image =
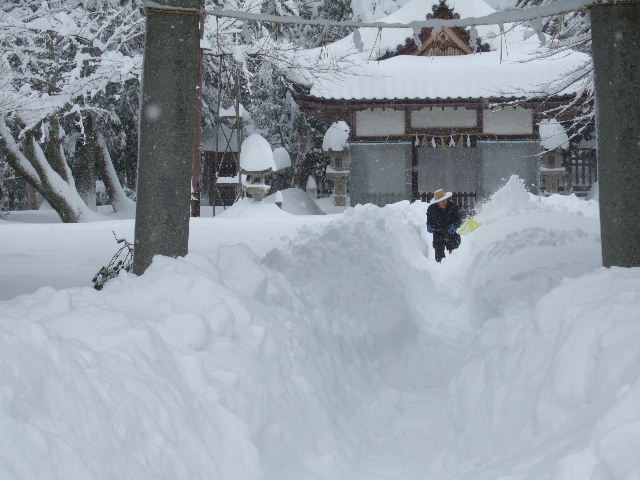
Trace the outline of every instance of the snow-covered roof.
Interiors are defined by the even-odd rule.
[[[221,107],[219,111],[219,117],[236,117],[236,110],[235,105],[231,105],[229,108],[225,108]],[[246,121],[250,120],[250,114],[241,103],[239,109],[240,117]]]
[[[342,121],[339,121],[332,124],[324,135],[322,147],[323,151],[342,151],[349,146],[347,142],[350,132],[350,128],[346,122]]]
[[[539,125],[539,131],[541,143],[541,148],[546,151],[553,150],[557,148],[568,149],[569,147],[569,141],[568,136],[563,126],[555,119],[543,119]]]
[[[273,157],[275,165],[277,170],[285,169],[286,168],[291,167],[291,159],[289,154],[286,149],[282,147],[279,147],[273,150]]]
[[[354,39],[354,33],[326,47],[324,55],[343,58],[350,53],[351,66],[337,75],[316,77],[311,86],[310,96],[322,99],[443,99],[507,97],[538,97],[552,93],[558,95],[576,93],[582,85],[575,85],[564,90],[551,89],[549,85],[565,77],[568,72],[590,61],[588,55],[578,52],[564,53],[539,58],[540,39],[534,30],[524,25],[505,25],[505,33],[500,34],[500,26],[477,26],[478,38],[484,43],[488,43],[491,51],[466,55],[450,56],[418,56],[402,55],[379,61],[373,60],[396,50],[415,34],[412,29],[384,29],[380,36],[377,29],[359,28],[359,38]],[[405,6],[380,21],[386,22],[409,22],[423,19],[437,0],[410,0]],[[448,0],[447,4],[463,18],[488,15],[497,12],[483,0]],[[317,49],[308,51],[307,55],[318,55]],[[356,47],[356,43],[361,44],[361,53]]]
[[[240,168],[245,172],[260,172],[270,170],[274,171],[277,170],[274,160],[273,152],[270,145],[266,139],[259,134],[254,133],[247,137],[242,143],[240,157]]]

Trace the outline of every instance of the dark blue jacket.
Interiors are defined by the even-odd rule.
[[[450,225],[454,225],[458,228],[461,224],[461,215],[459,207],[449,199],[446,208],[442,208],[436,204],[430,205],[427,210],[427,225],[431,224],[434,232],[441,233],[446,233]]]

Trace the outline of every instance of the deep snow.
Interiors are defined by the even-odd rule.
[[[157,258],[144,276],[123,275],[98,292],[84,285],[115,249],[111,230],[128,237],[134,228],[131,219],[74,225],[0,222],[0,290],[5,301],[0,302],[0,474],[3,479],[424,479],[489,479],[628,480],[640,478],[640,318],[640,273],[637,269],[601,268],[597,202],[568,197],[533,198],[514,178],[476,216],[485,225],[463,238],[462,246],[439,265],[431,257],[423,221],[427,204],[403,202],[383,208],[359,206],[335,215],[293,215],[272,205],[242,204],[215,218],[191,219],[190,254],[182,259]]]

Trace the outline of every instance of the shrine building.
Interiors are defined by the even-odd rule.
[[[588,55],[579,52],[543,53],[540,44],[554,40],[526,25],[507,25],[501,26],[425,28],[418,33],[411,29],[365,29],[324,47],[323,54],[339,56],[348,51],[357,51],[348,69],[330,78],[319,77],[305,92],[296,96],[296,101],[304,111],[328,125],[338,121],[345,121],[349,127],[348,149],[350,158],[347,187],[351,205],[366,203],[382,205],[403,200],[426,200],[436,188],[443,188],[455,192],[458,201],[464,208],[493,193],[512,175],[518,174],[531,192],[537,193],[540,187],[540,160],[542,151],[539,127],[553,109],[570,103],[581,91],[583,85],[565,80],[589,62]],[[381,21],[408,23],[415,20],[479,17],[496,12],[483,0],[443,0],[424,11],[425,1],[414,0]],[[558,121],[563,124],[571,121],[569,110]]]

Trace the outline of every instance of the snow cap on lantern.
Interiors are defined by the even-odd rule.
[[[348,140],[350,132],[350,128],[346,122],[342,121],[338,121],[333,123],[326,132],[323,139],[323,145],[322,147],[323,151],[342,151],[348,148]]]
[[[240,167],[243,173],[250,174],[261,172],[267,173],[276,170],[273,153],[270,145],[266,139],[259,134],[254,133],[247,137],[242,143],[240,157]]]
[[[541,142],[541,147],[546,151],[550,151],[559,148],[566,151],[569,147],[569,141],[568,136],[563,126],[556,119],[552,118],[550,119],[544,119],[539,122],[539,131]]]
[[[273,150],[273,157],[276,169],[276,170],[280,170],[291,167],[291,159],[289,154],[286,149],[282,147],[279,147]]]

